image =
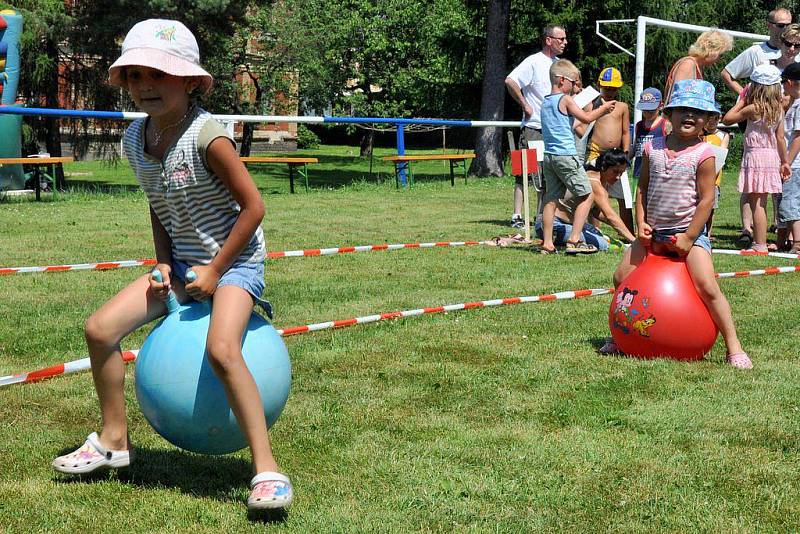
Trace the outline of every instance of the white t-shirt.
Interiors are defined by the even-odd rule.
[[[785,114],[785,128],[784,132],[786,140],[787,150],[790,148],[792,138],[795,132],[800,130],[800,99],[794,101]],[[800,154],[791,162],[791,166],[794,170],[800,168]]]
[[[742,52],[728,64],[725,68],[734,80],[749,78],[756,66],[769,63],[781,57],[781,49],[774,49],[766,43],[764,42],[754,44]]]
[[[552,63],[556,61],[557,57],[551,58],[541,52],[528,56],[507,76],[518,84],[525,100],[532,109],[532,115],[528,120],[524,120],[524,111],[523,115],[523,126],[541,129],[541,107],[543,98],[551,92],[551,87],[549,72]]]

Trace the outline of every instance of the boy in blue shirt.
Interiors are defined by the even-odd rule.
[[[541,111],[542,133],[545,146],[544,150],[543,171],[545,182],[544,205],[542,219],[543,243],[541,249],[541,254],[550,254],[556,251],[553,241],[553,226],[557,201],[565,196],[568,189],[578,201],[575,208],[573,230],[567,239],[566,248],[567,254],[584,254],[597,252],[597,248],[581,240],[581,232],[587,219],[593,202],[592,189],[585,171],[578,157],[572,129],[573,118],[587,124],[612,111],[616,100],[605,101],[600,107],[586,113],[576,104],[571,96],[574,86],[581,78],[580,72],[571,61],[561,59],[554,62],[550,69],[551,93],[544,98]]]

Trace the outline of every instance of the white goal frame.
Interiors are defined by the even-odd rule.
[[[622,51],[635,58],[635,71],[634,104],[638,101],[639,96],[643,90],[643,83],[646,52],[646,35],[647,25],[669,28],[688,32],[701,33],[713,28],[702,26],[675,22],[643,16],[639,16],[635,19],[613,19],[596,21],[596,34],[603,39]],[[632,52],[601,33],[600,24],[629,23],[636,22],[637,26],[636,39],[636,53]],[[739,38],[754,41],[767,41],[770,36],[717,28],[735,38]],[[634,124],[641,119],[641,111],[636,110],[634,105]]]

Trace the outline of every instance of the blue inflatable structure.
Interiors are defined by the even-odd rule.
[[[16,101],[20,70],[19,43],[23,27],[23,18],[13,10],[2,10],[0,14],[0,88],[2,92],[0,98],[0,106],[13,106]],[[0,158],[17,158],[21,156],[21,116],[11,115],[0,115]],[[11,189],[21,189],[24,185],[24,177],[21,165],[5,165],[0,167],[0,191]]]

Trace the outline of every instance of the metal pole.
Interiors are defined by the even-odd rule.
[[[397,154],[401,156],[405,154],[404,131],[404,124],[397,124],[397,130],[396,134],[397,144]],[[406,186],[407,182],[406,167],[408,164],[407,162],[400,165],[399,172],[399,181],[401,185]]]

